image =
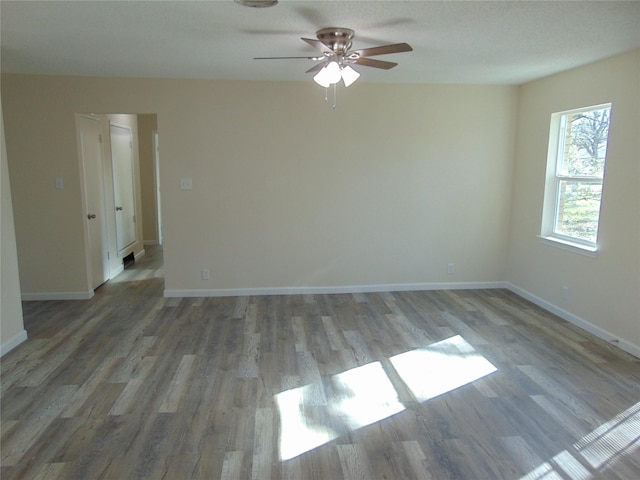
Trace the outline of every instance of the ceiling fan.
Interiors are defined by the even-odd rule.
[[[320,51],[322,55],[302,57],[255,57],[256,60],[285,59],[306,59],[320,62],[305,72],[312,73],[318,72],[314,77],[315,82],[325,87],[336,84],[342,79],[347,88],[361,75],[350,66],[355,65],[384,69],[389,69],[395,67],[397,63],[369,58],[373,56],[412,51],[412,47],[406,43],[401,43],[355,50],[350,50],[354,33],[353,29],[336,27],[322,28],[316,32],[317,39],[301,38],[308,44]]]

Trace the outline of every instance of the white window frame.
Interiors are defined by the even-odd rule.
[[[590,111],[612,108],[612,103],[608,103],[554,113],[551,116],[544,197],[541,232],[539,238],[543,243],[594,257],[597,251],[600,227],[600,216],[602,209],[602,197],[601,195],[598,217],[598,227],[595,242],[555,232],[560,200],[560,186],[562,181],[576,181],[601,185],[604,192],[604,177],[588,176],[564,175],[560,172],[565,148],[565,123],[568,116]],[[609,127],[611,124],[611,113],[609,119]],[[608,153],[608,139],[607,141],[607,155]],[[605,157],[605,171],[606,169],[606,155]]]

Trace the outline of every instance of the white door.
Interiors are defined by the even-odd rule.
[[[89,279],[91,288],[95,289],[110,278],[108,244],[104,175],[104,166],[102,148],[101,121],[96,118],[80,116],[78,120],[84,176],[85,197],[88,227],[89,247]]]
[[[122,253],[127,248],[136,242],[135,192],[134,182],[133,143],[132,130],[128,127],[110,123],[110,129],[112,160],[114,181],[115,212],[116,224],[116,238],[118,253]]]

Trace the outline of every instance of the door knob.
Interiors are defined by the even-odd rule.
[[[122,211],[123,209],[124,208],[120,206],[116,206],[116,211]]]
[[[94,219],[96,218],[96,214],[89,214],[87,215],[88,219]]]

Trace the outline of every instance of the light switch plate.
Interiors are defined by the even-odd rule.
[[[190,178],[182,178],[180,182],[180,188],[184,190],[188,190],[192,189],[192,179]]]
[[[64,185],[63,184],[63,178],[61,177],[56,177],[55,180],[55,188],[58,189],[63,189]]]

